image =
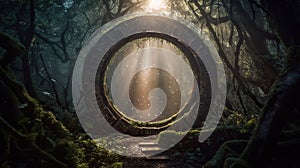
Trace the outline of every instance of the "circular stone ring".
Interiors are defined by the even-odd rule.
[[[94,139],[110,135],[120,135],[144,137],[157,134],[164,130],[172,130],[184,132],[180,136],[172,137],[168,143],[172,146],[179,142],[192,127],[195,123],[207,131],[200,132],[199,141],[203,141],[208,138],[217,125],[222,114],[226,96],[226,78],[223,65],[216,50],[205,35],[191,24],[184,21],[157,14],[140,13],[123,16],[108,23],[93,33],[81,50],[76,61],[73,73],[72,88],[73,101],[75,110],[81,124],[90,137]],[[111,92],[105,77],[108,65],[114,54],[123,46],[135,40],[148,37],[162,39],[171,43],[179,49],[185,56],[194,76],[194,80],[193,101],[184,105],[180,112],[168,113],[167,117],[159,121],[147,122],[142,122],[134,120],[120,112],[109,98]],[[140,157],[138,155],[128,152],[125,147],[113,150],[117,153],[122,155]],[[189,111],[189,113],[185,113],[181,111]],[[113,147],[106,147],[111,150]],[[125,145],[120,142],[120,146]],[[162,72],[167,73],[163,69]]]

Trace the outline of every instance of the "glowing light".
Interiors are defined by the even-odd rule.
[[[152,10],[159,10],[166,9],[167,7],[166,1],[164,0],[149,0],[148,5],[149,9]]]

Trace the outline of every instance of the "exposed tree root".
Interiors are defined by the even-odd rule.
[[[24,145],[37,154],[42,158],[48,160],[54,164],[62,167],[67,167],[67,165],[57,160],[55,157],[48,153],[43,150],[35,144],[35,141],[37,134],[35,134],[25,135],[18,131],[14,128],[8,123],[0,116],[0,123],[1,127],[8,131],[11,135],[15,137],[22,145]]]
[[[231,167],[238,168],[245,168],[252,167],[244,160],[239,158],[246,146],[249,141],[250,140],[229,140],[231,141],[226,141],[219,149],[210,161],[206,163],[203,167],[206,168],[227,168]],[[290,137],[296,137],[293,135],[295,135],[299,136],[298,131],[300,130],[294,130],[292,131],[286,131],[281,134],[282,136],[281,141],[277,143],[276,147],[272,155],[272,158],[276,160],[277,159],[288,159],[286,160],[294,159],[298,159],[298,154],[297,154],[300,148],[300,139],[290,139]]]
[[[248,140],[232,140],[224,143],[219,149],[214,156],[204,167],[205,168],[223,168],[224,166],[224,162],[225,162],[227,158],[238,157],[238,156],[243,150],[247,144],[248,142]]]
[[[45,125],[58,136],[60,137],[64,137],[69,135],[69,131],[65,128],[61,122],[59,122],[51,112],[46,112],[39,104],[35,98],[30,97],[26,90],[23,86],[22,84],[8,76],[6,71],[0,66],[0,77],[2,80],[8,87],[16,96],[21,104],[25,104],[28,106],[24,111],[24,115],[25,115],[33,119],[34,118],[41,118]]]

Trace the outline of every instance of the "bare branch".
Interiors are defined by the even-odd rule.
[[[217,35],[209,21],[208,17],[205,11],[199,3],[195,0],[193,0],[193,2],[200,11],[200,12],[204,17],[206,21],[206,25],[213,36],[216,43],[218,47],[218,51],[220,56],[227,66],[231,71],[233,74],[234,78],[236,78],[239,83],[243,89],[243,90],[255,103],[259,108],[263,107],[263,105],[251,91],[247,88],[243,82],[241,77],[239,73],[236,71],[235,70],[231,64],[222,48],[222,46],[219,39],[218,39]],[[193,7],[189,4],[192,10],[193,10]]]
[[[64,54],[65,58],[64,57],[64,62],[66,62],[70,60],[69,54],[68,54],[67,50],[67,46],[65,38],[66,33],[69,27],[70,23],[68,20],[66,26],[61,35],[62,50]]]
[[[61,107],[63,107],[63,105],[60,101],[59,97],[58,92],[56,89],[55,82],[52,80],[50,79],[53,79],[48,71],[45,63],[43,58],[41,54],[39,54],[39,56],[41,60],[43,66],[45,70],[47,76],[50,82],[52,89],[54,92],[57,104]]]

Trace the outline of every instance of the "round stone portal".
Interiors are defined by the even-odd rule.
[[[90,137],[94,139],[106,137],[108,141],[113,142],[114,146],[106,146],[107,149],[122,155],[138,157],[142,157],[126,150],[126,145],[118,141],[114,141],[114,137],[124,136],[129,137],[144,137],[157,134],[164,130],[183,132],[166,143],[171,147],[181,140],[193,126],[202,127],[211,130],[199,135],[199,140],[203,141],[208,137],[216,126],[221,116],[225,102],[226,94],[226,80],[222,63],[215,49],[203,35],[189,23],[157,14],[138,13],[124,16],[110,22],[99,29],[89,38],[79,54],[73,71],[72,88],[74,106],[78,117],[81,124]],[[163,151],[159,151],[151,154],[152,156]]]

